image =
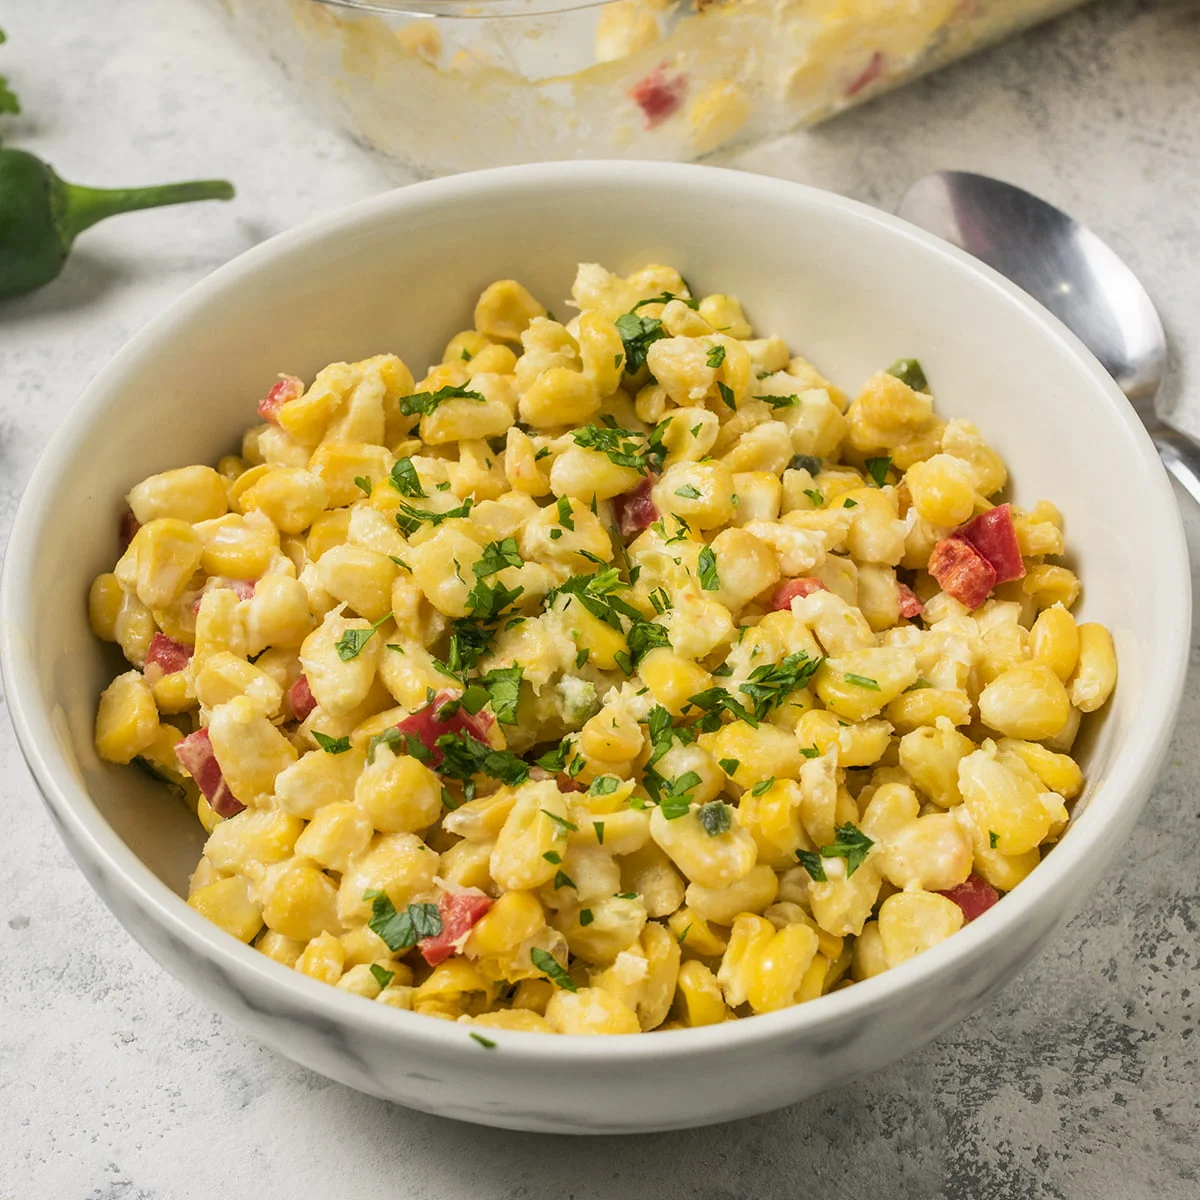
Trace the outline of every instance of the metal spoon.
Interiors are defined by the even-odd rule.
[[[1161,320],[1145,288],[1115,252],[1090,230],[1045,201],[1013,185],[981,175],[946,170],[922,178],[910,187],[898,206],[898,215],[976,256],[1024,289],[1072,330],[1108,370],[1132,404],[1153,440],[1166,467],[1194,498],[1200,503],[1200,443],[1163,420],[1155,403],[1166,371],[1166,340]]]

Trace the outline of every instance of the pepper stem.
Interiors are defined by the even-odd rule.
[[[201,180],[139,188],[97,189],[63,182],[59,219],[61,235],[68,246],[78,234],[105,218],[130,211],[202,200],[229,200],[235,195],[233,186],[225,180]]]

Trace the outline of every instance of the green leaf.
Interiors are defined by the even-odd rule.
[[[699,302],[691,297],[679,295],[665,290],[657,296],[638,302],[631,311],[635,312],[641,307],[656,303],[665,305],[672,300],[678,300],[694,311],[698,310]]]
[[[691,808],[691,793],[701,781],[701,777],[694,771],[689,771],[668,781],[658,782],[663,779],[654,772],[646,770],[644,784],[657,801],[664,817],[668,820],[674,820],[687,815]],[[651,781],[651,776],[657,777]]]
[[[369,966],[371,974],[382,989],[387,987],[394,977],[395,973],[373,963]]]
[[[533,966],[547,977],[559,988],[573,992],[577,990],[576,984],[571,979],[566,971],[548,951],[535,947],[531,952],[531,959]]]
[[[810,851],[796,850],[796,857],[812,879],[818,882],[827,882],[827,877],[823,865],[820,854]]]
[[[493,621],[500,617],[509,606],[524,593],[524,587],[519,585],[511,590],[501,583],[489,584],[481,578],[475,584],[466,598],[466,605],[468,609],[478,621]],[[454,624],[457,629],[462,619],[457,619]]]
[[[933,684],[929,681],[923,678],[919,678],[903,690],[907,693],[925,689],[932,688]]]
[[[864,462],[868,473],[876,487],[881,488],[886,484],[888,473],[892,466],[892,459],[888,456],[867,458]]]
[[[349,661],[357,657],[374,633],[393,615],[389,612],[367,628],[352,628],[345,630],[341,637],[335,642],[335,648],[341,661]]]
[[[367,497],[371,496],[373,489],[372,480],[368,477],[358,476],[354,478],[354,483],[364,492]]]
[[[423,938],[436,936],[442,932],[443,927],[437,904],[428,903],[409,904],[402,912],[398,912],[386,892],[370,889],[363,893],[363,898],[372,902],[372,916],[368,922],[368,927],[381,938],[392,952],[409,948]]]
[[[685,484],[684,486],[676,490],[675,494],[683,498],[692,499],[698,499],[702,498],[703,493],[692,484]]]
[[[881,690],[878,682],[873,678],[847,672],[843,672],[843,677],[847,682],[863,688],[877,692]]]
[[[510,751],[495,749],[479,741],[462,731],[439,735],[435,745],[444,757],[437,770],[444,776],[461,781],[465,784],[464,791],[469,801],[474,795],[474,776],[481,775],[496,779],[510,786],[517,786],[529,780],[530,766]]]
[[[825,500],[822,492],[818,489],[804,489],[803,494],[812,502],[814,506],[819,508],[824,506]]]
[[[774,708],[780,705],[794,692],[806,686],[824,661],[823,657],[812,658],[804,651],[797,651],[775,664],[765,664],[754,669],[746,682],[740,685],[738,690],[749,697],[754,703],[754,716],[761,721]]]
[[[603,821],[594,821],[593,825],[597,838],[597,843],[602,846],[604,842],[604,831],[605,825]]]
[[[843,502],[842,507],[848,509],[854,508],[858,506],[858,502],[851,498],[846,498]]]
[[[756,782],[751,789],[751,795],[755,797],[761,796],[773,786],[775,782],[775,777],[770,777]]]
[[[728,832],[732,827],[732,811],[729,805],[721,801],[715,800],[704,804],[697,811],[698,820],[705,831],[710,837],[719,835]]]
[[[718,760],[718,764],[721,768],[728,776],[732,776],[737,772],[740,767],[740,760],[729,758],[723,758]]]
[[[649,346],[666,335],[660,319],[640,316],[634,310],[618,317],[615,322],[616,329],[623,342],[625,357],[625,373],[633,375],[645,365]]]
[[[591,796],[601,796],[613,794],[617,789],[619,781],[615,776],[603,775],[595,778],[589,787],[587,794]]]
[[[486,692],[497,720],[504,725],[516,725],[519,695],[523,674],[523,667],[519,665],[505,668],[495,668],[487,672],[482,678],[481,683]]]
[[[484,1048],[488,1050],[492,1050],[496,1048],[496,1042],[474,1031],[470,1031],[469,1036],[476,1042]]]
[[[571,747],[568,738],[563,738],[555,749],[544,753],[534,760],[534,764],[549,772],[557,774],[564,771]]]
[[[706,545],[700,551],[698,562],[700,583],[703,590],[716,591],[721,587],[717,566],[716,554],[711,547]]]
[[[480,579],[485,578],[508,567],[521,567],[523,563],[515,537],[510,536],[498,541],[489,542],[484,548],[481,557],[473,565],[474,575]]]
[[[574,881],[560,869],[556,873],[553,882],[553,886],[556,890],[563,887],[569,887],[578,892],[578,888]]]
[[[855,825],[849,822],[836,828],[835,842],[820,849],[820,853],[823,858],[841,857],[845,859],[847,864],[847,877],[852,876],[865,860],[874,842]]]
[[[539,810],[563,830],[569,832],[575,832],[579,828],[574,823],[543,808]]]
[[[662,625],[652,621],[639,620],[632,623],[627,635],[627,641],[633,665],[638,664],[652,649],[661,648],[671,649],[668,630]]]
[[[815,477],[822,470],[823,460],[819,457],[801,454],[793,457],[789,465],[791,469],[806,470]]]
[[[726,350],[725,346],[718,344],[709,348],[705,364],[711,368],[718,368],[724,363],[726,356]]]
[[[673,608],[669,595],[663,586],[658,586],[651,590],[649,594],[649,599],[657,614],[662,615]]]
[[[718,381],[717,386],[720,396],[724,403],[732,410],[736,410],[736,404],[735,395],[732,389],[724,382]]]
[[[775,410],[797,406],[800,402],[799,396],[795,394],[787,395],[759,395],[754,398],[768,403]]]
[[[564,528],[570,531],[574,531],[576,527],[573,517],[571,501],[569,497],[564,495],[558,498],[556,502],[556,506],[558,518],[558,523]]]
[[[547,851],[542,854],[543,859],[553,865],[560,865],[562,861],[561,855],[555,851]]]
[[[592,923],[594,919],[593,911],[589,908],[584,908],[579,911],[578,916],[580,927],[586,927]]]
[[[616,465],[631,468],[645,474],[649,468],[646,457],[649,446],[643,434],[616,427],[605,427],[589,424],[575,430],[572,435],[574,442],[581,447],[605,454]]]
[[[312,734],[318,745],[322,750],[329,754],[336,755],[347,752],[351,747],[349,736],[334,738],[313,729]]]
[[[395,515],[396,524],[406,536],[413,534],[426,522],[436,526],[448,519],[465,517],[469,515],[474,502],[472,497],[469,497],[458,506],[444,511],[422,510],[401,502],[400,509]]]
[[[405,415],[419,415],[424,416],[433,413],[440,404],[451,399],[466,399],[483,403],[487,399],[480,393],[468,390],[464,385],[446,385],[433,392],[414,393],[400,400],[400,412]]]
[[[915,391],[928,392],[928,382],[920,362],[914,358],[903,358],[897,360],[887,369],[887,373],[899,379]]]
[[[988,833],[989,843],[989,847],[994,849],[998,846],[999,836],[997,832],[993,830],[989,830]]]

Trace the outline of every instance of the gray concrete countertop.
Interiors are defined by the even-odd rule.
[[[780,1113],[718,1128],[633,1139],[580,1141],[477,1129],[406,1111],[346,1090],[265,1051],[200,1005],[130,940],[91,892],[52,830],[4,721],[0,730],[5,839],[0,874],[0,1199],[165,1200],[179,1197],[532,1198],[971,1197],[991,1199],[1200,1196],[1199,1046],[1193,992],[1200,984],[1196,875],[1200,854],[1200,662],[1193,652],[1192,677],[1168,765],[1126,851],[1079,917],[1015,984],[931,1047],[884,1072]],[[0,57],[29,114],[4,126],[8,140],[44,154],[66,177],[100,185],[223,174],[238,182],[236,206],[200,205],[112,221],[86,236],[60,281],[31,297],[0,306],[0,526],[5,531],[36,457],[87,381],[134,331],[195,280],[264,237],[390,184],[376,162],[296,108],[273,72],[236,43],[216,9],[196,0],[27,1],[2,13],[10,39]],[[944,165],[995,173],[1034,188],[1089,221],[1138,271],[1159,303],[1175,349],[1174,396],[1189,427],[1200,431],[1200,121],[1200,7],[1192,0],[1104,0],[827,125],[736,156],[733,164],[835,189],[890,209],[910,179]],[[1180,494],[1195,560],[1200,563],[1200,515]]]

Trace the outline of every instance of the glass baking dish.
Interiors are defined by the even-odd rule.
[[[487,0],[221,0],[239,30],[283,67],[304,93],[360,139],[411,173],[429,175],[510,163],[551,159],[618,157],[693,160],[740,143],[760,141],[822,119],[1077,4],[1080,0]]]

